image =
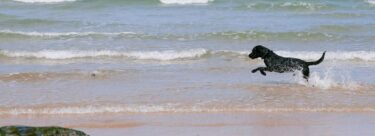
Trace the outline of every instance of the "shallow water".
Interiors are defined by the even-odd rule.
[[[109,113],[145,113],[252,112],[375,112],[375,74],[375,52],[374,48],[375,36],[375,6],[372,1],[351,0],[339,1],[259,1],[189,0],[185,1],[163,0],[124,1],[116,0],[103,1],[95,0],[0,0],[0,115],[41,115],[70,114],[79,115]],[[256,44],[263,44],[282,56],[295,57],[310,61],[317,60],[323,51],[327,51],[326,57],[322,64],[311,67],[311,77],[308,83],[298,73],[288,73],[284,74],[270,73],[266,76],[250,73],[251,69],[264,65],[261,60],[251,60],[246,56]]]

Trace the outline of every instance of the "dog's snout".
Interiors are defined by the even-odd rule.
[[[255,57],[253,53],[251,53],[247,56],[249,56],[249,58],[254,59]]]

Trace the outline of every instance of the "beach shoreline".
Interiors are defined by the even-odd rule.
[[[0,125],[16,125],[53,126],[61,126],[75,129],[83,131],[88,134],[93,136],[108,135],[106,136],[125,135],[145,136],[154,135],[206,135],[215,135],[219,136],[224,135],[240,136],[245,135],[315,135],[339,135],[343,136],[360,135],[371,135],[375,134],[375,115],[371,112],[239,112],[234,113],[168,113],[138,114],[106,114],[84,115],[57,115],[49,116],[45,115],[41,116],[9,116],[5,119],[0,120]]]

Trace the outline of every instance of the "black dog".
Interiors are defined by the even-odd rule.
[[[261,57],[264,61],[266,67],[259,67],[251,71],[254,73],[258,71],[259,70],[264,77],[266,75],[265,71],[282,73],[287,72],[293,72],[297,70],[302,71],[304,79],[308,80],[309,76],[309,68],[308,66],[312,65],[316,65],[320,63],[324,60],[325,52],[325,50],[323,54],[319,60],[312,62],[307,62],[300,59],[294,58],[288,58],[280,56],[276,54],[271,50],[261,45],[259,45],[254,47],[252,51],[249,55],[250,58],[253,59]]]

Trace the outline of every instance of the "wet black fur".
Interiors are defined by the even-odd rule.
[[[287,72],[302,71],[303,76],[307,81],[309,77],[309,68],[308,66],[312,65],[316,65],[320,63],[324,60],[325,52],[325,50],[323,54],[319,60],[312,62],[307,62],[303,60],[295,58],[289,58],[280,56],[275,53],[271,50],[261,45],[256,45],[253,49],[249,56],[252,59],[259,58],[259,57],[263,59],[266,66],[267,67],[259,67],[255,69],[252,70],[252,73],[258,72],[259,70],[262,75],[266,76],[266,75],[265,71],[282,73]]]

